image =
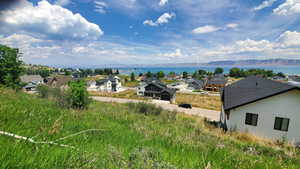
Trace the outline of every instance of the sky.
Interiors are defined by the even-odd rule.
[[[0,5],[0,44],[6,45],[20,49],[24,63],[51,65],[74,66],[86,66],[145,64],[174,63],[202,63],[211,61],[228,60],[263,59],[277,58],[292,59],[300,59],[300,0],[1,0]]]

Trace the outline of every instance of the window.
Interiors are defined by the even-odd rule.
[[[248,113],[246,113],[246,115],[245,124],[248,125],[257,126],[258,116],[258,114]]]
[[[276,117],[275,120],[274,129],[277,130],[284,131],[288,131],[289,123],[289,119],[287,118]]]

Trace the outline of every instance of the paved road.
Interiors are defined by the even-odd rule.
[[[128,99],[118,98],[106,97],[92,96],[91,98],[97,101],[105,102],[109,102],[126,103],[131,102],[136,103],[141,102],[145,102],[157,105],[167,110],[173,111],[174,110],[185,113],[186,114],[199,116],[204,117],[212,121],[219,121],[220,112],[218,111],[211,110],[199,108],[195,108],[189,109],[179,108],[177,105],[171,104],[169,102],[157,100],[148,101],[138,100]]]

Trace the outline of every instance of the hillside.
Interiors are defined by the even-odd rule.
[[[188,168],[204,168],[209,165],[211,169],[256,168],[299,168],[300,162],[300,154],[298,150],[272,145],[276,148],[265,145],[253,143],[250,138],[243,135],[226,135],[209,125],[199,118],[191,117],[175,112],[167,112],[151,107],[147,109],[138,109],[136,104],[120,104],[93,102],[88,110],[78,111],[63,109],[56,106],[53,102],[22,93],[18,93],[5,89],[0,89],[0,130],[31,138],[37,141],[51,141],[61,139],[55,143],[76,147],[73,148],[47,144],[35,144],[8,136],[0,135],[0,168]],[[97,131],[78,133],[89,129],[102,129]],[[246,141],[235,139],[237,137]],[[79,135],[71,135],[75,133]]]
[[[299,66],[300,64],[300,60],[290,59],[269,59],[261,60],[252,59],[248,60],[234,60],[236,61],[231,60],[221,61],[210,62],[206,65],[213,66]]]

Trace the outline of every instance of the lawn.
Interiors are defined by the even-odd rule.
[[[116,93],[102,92],[90,92],[89,91],[90,95],[94,96],[109,97],[124,98],[129,99],[144,100],[148,100],[144,97],[142,97],[137,95],[135,90],[127,89],[129,90],[127,90],[120,92]]]
[[[177,104],[184,103],[188,103],[193,105],[191,106],[207,109],[216,110],[220,110],[221,108],[221,101],[219,96],[213,96],[198,94],[190,94],[180,93],[176,93],[176,102]]]
[[[211,169],[258,168],[278,169],[283,168],[298,169],[300,165],[300,151],[290,147],[272,146],[255,143],[248,139],[242,141],[230,135],[225,134],[207,124],[201,119],[174,112],[167,112],[152,106],[131,104],[121,104],[93,102],[87,110],[79,111],[64,109],[56,106],[53,102],[33,96],[4,89],[0,89],[0,130],[32,138],[37,141],[52,141],[68,136],[72,136],[56,142],[76,147],[74,149],[54,145],[42,144],[36,144],[6,136],[0,135],[0,168],[108,168],[137,168],[141,169],[178,168],[183,169],[204,168],[209,165]],[[87,132],[73,136],[71,135],[88,129],[102,129],[98,131]]]

